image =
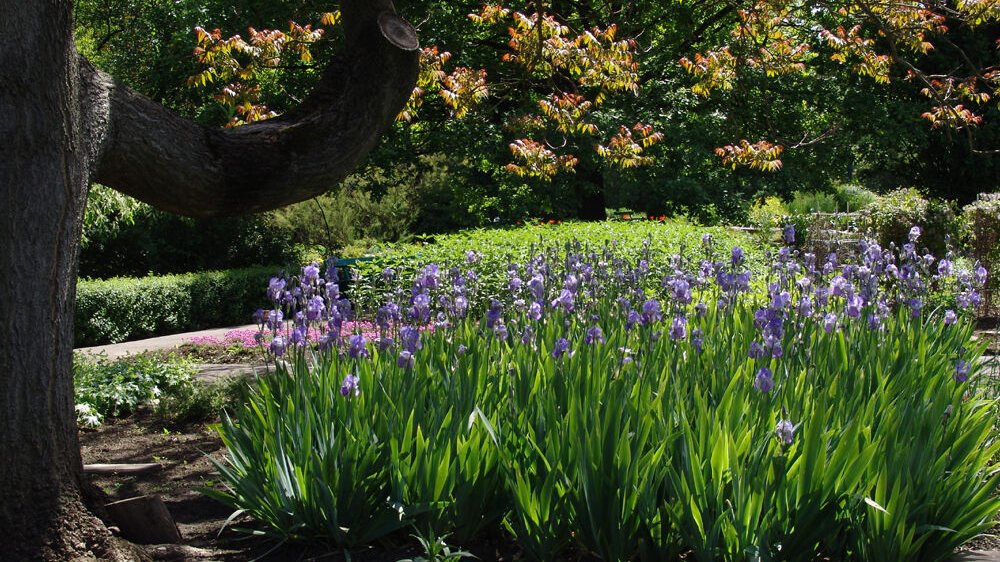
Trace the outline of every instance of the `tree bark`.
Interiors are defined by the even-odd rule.
[[[75,420],[72,380],[73,315],[78,247],[88,183],[94,178],[165,210],[195,216],[237,214],[274,208],[320,194],[345,176],[374,145],[413,89],[417,70],[417,53],[395,46],[414,47],[416,34],[394,15],[390,0],[345,0],[342,4],[346,41],[343,57],[325,73],[315,92],[299,107],[280,119],[228,131],[211,130],[186,121],[115,82],[78,57],[73,46],[72,1],[23,2],[2,0],[0,25],[0,229],[0,444],[6,463],[0,474],[0,557],[6,560],[54,560],[133,559],[141,555],[120,545],[84,507],[80,491],[83,476]]]
[[[324,73],[312,94],[299,106],[278,118],[230,129],[209,128],[184,119],[139,94],[117,84],[87,63],[80,68],[95,115],[108,114],[95,122],[100,132],[94,179],[159,208],[179,214],[202,217],[241,214],[268,210],[323,194],[349,174],[376,143],[410,95],[416,80],[418,53],[414,50],[403,50],[385,38],[387,33],[398,32],[399,17],[379,18],[380,14],[392,11],[391,1],[342,2],[346,39],[343,51]],[[411,38],[416,46],[415,30]]]

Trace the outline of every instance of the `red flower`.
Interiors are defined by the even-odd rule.
[[[630,215],[626,214],[622,216],[623,220],[630,220]]]

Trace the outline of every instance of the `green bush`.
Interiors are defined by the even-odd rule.
[[[95,185],[90,191],[82,235],[78,275],[90,278],[104,278],[183,273],[196,271],[241,268],[277,263],[285,264],[296,261],[292,237],[293,228],[281,225],[269,214],[207,219],[194,219],[163,212],[103,186]]]
[[[864,211],[860,222],[863,229],[871,231],[881,245],[886,246],[891,243],[898,245],[905,243],[912,226],[916,225],[922,228],[923,232],[918,244],[918,248],[925,248],[933,254],[943,256],[948,251],[948,241],[956,241],[959,233],[959,222],[951,203],[942,200],[925,198],[921,192],[913,187],[891,192],[877,199],[869,208]]]
[[[277,267],[260,267],[255,268],[138,278],[117,278],[105,280],[79,280],[77,286],[77,305],[75,311],[75,347],[121,342],[127,340],[199,329],[250,323],[250,312],[266,304],[264,289],[268,278],[277,272]]]
[[[77,358],[74,362],[74,386],[78,423],[86,428],[102,424],[105,418],[127,416],[144,404],[157,401],[166,396],[191,394],[195,390],[192,378],[196,371],[193,363],[176,357],[166,360],[137,356],[110,361],[105,358]]]
[[[963,217],[969,236],[969,246],[973,259],[978,260],[989,272],[987,284],[984,294],[984,306],[988,312],[996,306],[994,302],[997,292],[1000,288],[1000,282],[996,279],[1000,273],[1000,192],[991,194],[980,194],[977,200],[963,208]]]
[[[840,210],[837,199],[833,194],[820,192],[805,192],[799,191],[794,193],[792,200],[787,205],[789,212],[797,214],[806,214],[815,212],[826,213],[833,213]]]
[[[838,205],[838,211],[845,212],[854,212],[864,210],[873,204],[878,198],[877,194],[858,185],[850,184],[843,184],[834,187],[834,196]]]

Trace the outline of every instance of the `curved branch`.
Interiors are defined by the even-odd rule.
[[[188,216],[222,216],[268,210],[310,198],[328,190],[348,175],[374,146],[408,98],[417,80],[418,59],[416,31],[395,14],[391,0],[349,0],[341,2],[346,44],[336,60],[327,67],[313,92],[299,105],[278,118],[230,129],[210,128],[183,118],[149,99],[119,84],[84,60],[80,64],[85,115],[90,115],[86,134],[90,144],[92,179],[164,210]]]

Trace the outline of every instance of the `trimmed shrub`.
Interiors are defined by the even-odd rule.
[[[77,304],[75,314],[75,345],[79,347],[121,342],[127,340],[206,328],[248,323],[250,319],[248,313],[266,303],[266,297],[261,287],[266,285],[268,278],[278,272],[276,267],[253,268],[138,278],[116,278],[105,280],[80,280],[77,285]]]
[[[908,234],[912,226],[919,225],[923,230],[919,245],[934,254],[943,256],[947,252],[949,239],[954,241],[959,231],[959,223],[951,204],[943,200],[925,198],[921,192],[913,187],[890,192],[873,202],[870,207],[863,212],[861,223],[863,229],[871,231],[881,245],[886,246],[892,243],[900,245],[906,242]]]

